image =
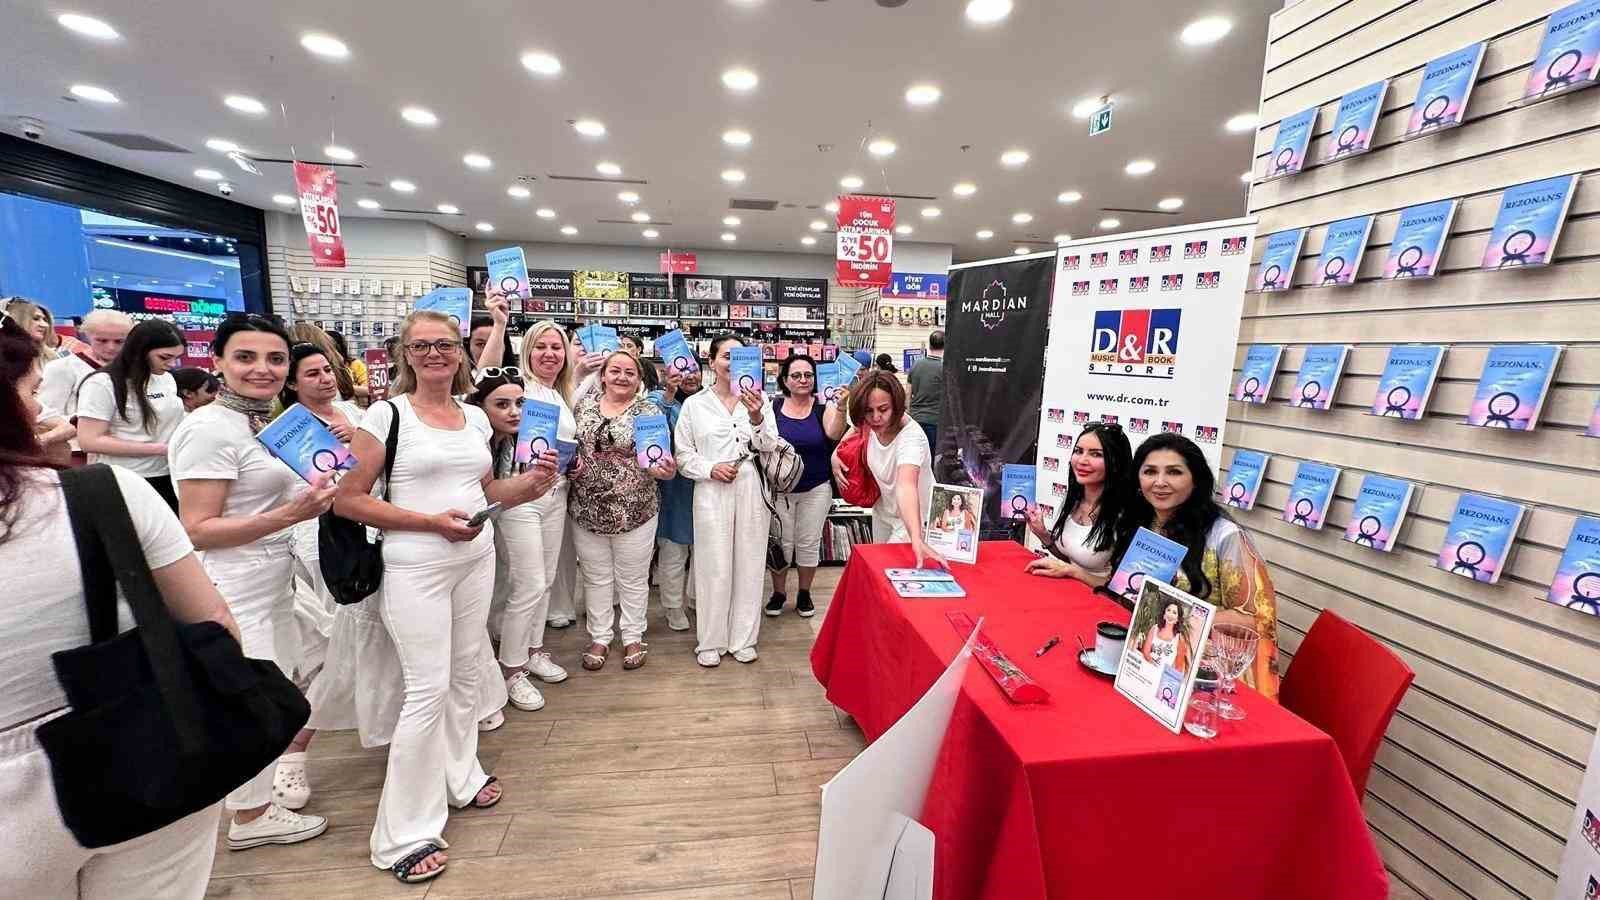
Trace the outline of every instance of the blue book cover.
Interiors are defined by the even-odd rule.
[[[764,384],[763,355],[760,347],[741,346],[730,349],[730,378],[735,388],[745,390],[762,391]]]
[[[817,364],[815,392],[826,403],[832,403],[838,400],[840,390],[843,386],[840,382],[840,366],[835,362]]]
[[[1332,500],[1340,473],[1339,468],[1303,459],[1298,465],[1294,481],[1281,516],[1283,520],[1292,524],[1315,530],[1323,526],[1327,512]]]
[[[852,384],[863,367],[859,361],[849,351],[841,349],[836,358],[839,369],[840,385],[846,387]]]
[[[1137,531],[1107,586],[1110,591],[1130,601],[1136,601],[1146,577],[1151,577],[1171,585],[1188,550],[1183,545],[1142,527]]]
[[[1592,413],[1590,422],[1584,436],[1591,437],[1600,437],[1600,401],[1598,401]]]
[[[447,288],[434,289],[418,299],[414,305],[417,311],[429,310],[441,313],[448,316],[458,324],[463,337],[467,336],[470,332],[472,294],[469,288]]]
[[[1524,92],[1525,102],[1593,85],[1600,60],[1600,0],[1582,0],[1551,14],[1548,19],[1538,52],[1530,69]]]
[[[485,256],[487,269],[487,284],[496,286],[507,299],[529,297],[529,276],[523,249],[518,246],[488,252]]]
[[[1234,393],[1234,399],[1246,403],[1263,404],[1267,402],[1275,379],[1283,348],[1282,344],[1258,344],[1249,346],[1239,374]]]
[[[1336,114],[1331,132],[1331,143],[1325,159],[1329,161],[1367,152],[1370,148],[1375,128],[1389,84],[1386,79],[1351,91],[1342,97]]]
[[[1550,602],[1600,617],[1600,518],[1578,517],[1570,534],[1569,540],[1551,584],[1547,598]]]
[[[965,597],[966,591],[954,580],[941,579],[937,580],[897,580],[890,583],[901,598],[934,598],[953,599]]]
[[[1572,174],[1518,185],[1507,189],[1503,194],[1500,209],[1486,247],[1482,268],[1491,269],[1543,265],[1551,262],[1579,175]]]
[[[517,436],[515,459],[518,463],[531,463],[534,455],[556,449],[557,437],[561,408],[555,404],[530,398],[524,400]]]
[[[1034,465],[1018,464],[1004,464],[1002,469],[1001,510],[1003,516],[1015,520],[1025,519],[1029,508],[1035,504],[1036,478],[1036,469]]]
[[[566,472],[575,456],[578,448],[577,442],[557,438],[556,443],[556,448],[558,456],[557,465],[558,471],[562,473]]]
[[[683,375],[698,372],[699,368],[698,360],[682,331],[678,329],[673,329],[659,336],[654,342],[654,349],[670,371],[676,371]]]
[[[1309,144],[1320,107],[1313,106],[1303,111],[1280,121],[1268,162],[1267,179],[1291,175],[1300,172],[1305,163]]]
[[[1380,551],[1391,551],[1409,509],[1415,486],[1411,482],[1376,474],[1367,474],[1364,479],[1355,501],[1350,521],[1345,532],[1345,540]]]
[[[1489,350],[1467,419],[1469,425],[1527,431],[1535,428],[1563,348],[1559,345],[1537,344],[1497,345]]]
[[[315,483],[318,478],[327,475],[333,482],[355,466],[357,461],[351,453],[314,414],[299,404],[293,404],[258,433],[257,438],[273,456],[281,460],[308,483]]]
[[[618,333],[614,327],[601,324],[589,324],[579,328],[577,334],[586,354],[595,354],[604,355],[620,349],[621,345]]]
[[[1420,419],[1424,413],[1438,374],[1447,347],[1440,345],[1404,345],[1391,348],[1372,405],[1371,414],[1413,420]]]
[[[1408,207],[1402,211],[1382,276],[1387,279],[1432,277],[1436,273],[1459,202],[1457,198]]]
[[[647,468],[658,463],[672,460],[671,437],[667,416],[660,414],[638,416],[634,418],[634,442],[637,463],[643,468]]]
[[[1494,583],[1499,580],[1513,541],[1525,512],[1525,507],[1517,503],[1469,493],[1461,495],[1447,530],[1436,564],[1438,568],[1485,583]]]
[[[1319,286],[1354,284],[1374,218],[1369,215],[1340,220],[1332,223],[1328,226],[1321,255],[1318,260],[1315,277]]]
[[[1291,287],[1296,267],[1307,229],[1302,228],[1273,233],[1265,242],[1259,267],[1256,287],[1258,291],[1267,292],[1286,290]]]
[[[885,576],[892,581],[954,581],[954,575],[947,570],[930,568],[889,568],[884,570]]]
[[[1253,509],[1271,455],[1251,450],[1236,450],[1231,460],[1223,487],[1223,502],[1230,507],[1245,510]]]
[[[1424,133],[1451,128],[1461,124],[1484,54],[1485,42],[1479,42],[1430,61],[1425,68],[1406,133],[1406,137],[1413,137]]]
[[[1290,401],[1298,407],[1322,410],[1330,408],[1349,350],[1349,345],[1341,344],[1312,345],[1307,349],[1298,374]]]

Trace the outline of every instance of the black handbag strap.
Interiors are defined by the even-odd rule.
[[[120,586],[132,612],[156,684],[176,732],[181,753],[196,754],[207,745],[200,713],[185,671],[186,655],[180,643],[177,628],[154,581],[115,475],[108,466],[101,464],[59,472],[70,521],[78,548],[93,641],[97,643],[116,635],[115,584]]]
[[[389,400],[382,400],[391,408],[392,416],[385,443],[384,477],[382,499],[387,503],[389,498],[389,484],[394,465],[398,444],[400,417],[400,413],[396,404]]]

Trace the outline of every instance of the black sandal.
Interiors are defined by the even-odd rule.
[[[448,863],[443,864],[428,872],[414,873],[411,869],[433,854],[441,852],[445,849],[434,843],[428,843],[402,858],[391,867],[391,871],[400,882],[408,884],[420,883],[431,879],[443,873]]]
[[[494,796],[492,800],[480,803],[477,798],[476,793],[469,807],[477,809],[488,809],[498,804],[504,798],[504,790],[502,786],[500,793]],[[481,794],[483,790],[498,782],[497,776],[490,775],[485,783],[477,793]]]

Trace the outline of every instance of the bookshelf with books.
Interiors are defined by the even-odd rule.
[[[821,550],[821,565],[841,566],[848,562],[854,544],[872,542],[872,531],[870,511],[859,507],[853,506],[840,499],[834,499],[826,520]]]

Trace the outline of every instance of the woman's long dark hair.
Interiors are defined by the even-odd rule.
[[[115,414],[129,422],[127,402],[131,394],[140,412],[145,433],[153,435],[156,427],[155,412],[146,395],[151,373],[148,356],[152,351],[172,347],[185,347],[184,339],[171,324],[163,320],[150,319],[137,323],[129,332],[125,342],[117,357],[100,371],[109,377],[113,392]]]
[[[0,428],[0,544],[8,539],[19,508],[19,502],[24,488],[23,469],[33,467],[53,467],[39,444],[32,428],[27,426],[29,418],[18,390],[19,383],[39,362],[37,343],[31,334],[9,318],[0,314],[0,422],[15,423]]]
[[[1086,435],[1095,435],[1101,444],[1105,478],[1098,509],[1087,539],[1088,548],[1097,552],[1109,550],[1117,545],[1119,521],[1129,507],[1131,499],[1137,490],[1130,444],[1120,426],[1092,422],[1079,433],[1074,451]],[[1069,459],[1068,468],[1069,483],[1060,513],[1051,531],[1053,543],[1059,543],[1073,511],[1086,495],[1085,489],[1077,480]]]
[[[1163,535],[1187,547],[1187,552],[1181,564],[1181,570],[1188,580],[1190,594],[1203,599],[1210,595],[1212,585],[1202,569],[1209,531],[1219,519],[1230,518],[1214,500],[1215,480],[1209,464],[1199,447],[1190,440],[1178,434],[1165,433],[1150,437],[1142,443],[1134,455],[1132,468],[1136,479],[1150,454],[1164,450],[1179,453],[1191,474],[1194,489],[1189,498],[1176,510],[1166,524]],[[1116,558],[1120,563],[1139,527],[1154,529],[1155,510],[1139,490],[1135,490],[1118,531]]]

